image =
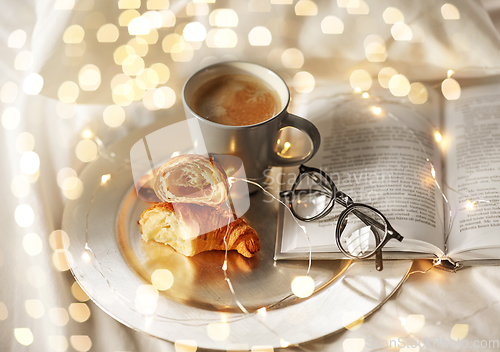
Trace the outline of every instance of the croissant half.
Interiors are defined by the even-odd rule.
[[[226,250],[224,241],[225,236],[228,250],[236,250],[245,257],[253,257],[260,249],[260,241],[256,231],[241,218],[235,219],[231,213],[219,207],[201,206],[193,204],[173,204],[165,202],[156,204],[144,211],[139,221],[142,237],[144,241],[152,240],[169,245],[179,252],[187,256],[192,256],[203,251],[218,250]]]
[[[228,183],[226,175],[223,169],[210,157],[193,154],[186,154],[177,156],[172,158],[160,167],[157,173],[154,189],[157,196],[161,201],[175,203],[185,203],[211,205],[220,205],[225,201],[228,190]]]

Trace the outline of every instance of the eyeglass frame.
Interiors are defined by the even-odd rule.
[[[339,249],[343,254],[352,259],[366,259],[376,255],[376,268],[379,272],[383,269],[382,258],[382,249],[391,239],[395,239],[400,242],[405,238],[395,230],[385,216],[377,209],[369,205],[361,203],[354,203],[351,197],[338,189],[332,179],[322,170],[317,168],[299,165],[299,174],[290,190],[280,191],[280,196],[288,200],[288,206],[293,216],[302,221],[309,222],[320,219],[328,215],[333,209],[336,201],[345,208],[340,214],[336,226],[335,234],[336,238],[336,243]],[[356,207],[362,207],[367,208],[379,215],[385,222],[387,226],[383,240],[377,244],[375,249],[369,254],[362,256],[355,256],[347,252],[341,244],[340,240],[341,228],[345,220],[350,212],[355,212]],[[299,183],[307,176],[315,172],[318,173],[328,181],[329,185],[322,184],[322,188],[330,186],[329,192],[333,196],[326,207],[318,214],[309,218],[304,218],[296,213],[292,205],[292,198]],[[379,241],[378,234],[372,231],[378,243]],[[380,225],[375,219],[371,218],[371,220]],[[367,224],[364,220],[360,219],[367,225],[372,226],[376,226]],[[316,183],[321,184],[315,180],[311,177]],[[307,193],[313,190],[306,190]],[[355,214],[359,219],[359,215],[355,213]]]

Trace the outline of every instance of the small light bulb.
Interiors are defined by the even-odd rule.
[[[353,90],[357,93],[360,93],[361,92],[361,88],[357,87]]]
[[[431,174],[434,179],[436,178],[436,172],[433,166],[431,168]]]
[[[111,177],[111,175],[109,174],[104,174],[106,175],[102,175],[101,180],[101,181],[103,184],[107,182]]]
[[[382,111],[383,110],[379,107],[372,107],[372,109],[371,109],[374,114],[376,115],[380,115]]]
[[[435,138],[438,143],[442,141],[442,136],[437,130],[434,135]]]
[[[370,93],[364,92],[362,93],[362,97],[366,99],[369,98],[370,95],[368,94]]]
[[[290,346],[290,343],[282,338],[280,338],[280,345],[282,348],[286,348]]]
[[[87,139],[92,137],[93,134],[92,133],[90,130],[84,130],[82,134],[84,138],[88,138]]]
[[[91,260],[91,259],[88,253],[86,252],[85,251],[82,255],[82,259],[87,262]]]
[[[466,204],[466,209],[468,210],[472,210],[475,206],[476,202],[471,202],[473,201],[468,200]]]
[[[447,72],[447,78],[451,78],[451,77],[455,72],[453,70],[449,69]]]
[[[263,308],[260,308],[257,310],[257,314],[261,315],[265,315],[267,313],[267,309],[265,307],[261,307]]]

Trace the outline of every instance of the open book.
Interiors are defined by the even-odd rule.
[[[428,102],[420,106],[409,103],[392,103],[388,99],[336,98],[326,94],[310,103],[303,115],[309,116],[321,132],[322,140],[321,151],[306,165],[321,168],[331,177],[338,189],[349,195],[355,202],[368,204],[380,210],[404,239],[401,243],[392,239],[384,248],[384,258],[416,259],[421,258],[442,258],[454,264],[470,265],[479,263],[490,264],[500,258],[500,78],[490,78],[479,81],[461,81],[462,91],[459,100],[447,100],[433,88],[429,88]],[[275,259],[307,259],[309,254],[309,243],[313,259],[336,259],[343,258],[335,243],[336,220],[343,207],[336,203],[333,210],[327,217],[316,221],[300,223],[306,227],[307,237],[284,206],[280,208],[280,212]],[[298,168],[283,169],[281,189],[290,189],[298,173]]]

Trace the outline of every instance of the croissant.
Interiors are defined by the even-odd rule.
[[[213,206],[222,204],[226,199],[228,188],[228,184],[227,177],[223,169],[210,157],[193,154],[186,154],[173,157],[160,167],[156,175],[154,190],[157,196],[161,201],[175,203],[187,203],[209,205]]]
[[[224,238],[226,241],[228,250],[236,250],[245,257],[253,257],[260,249],[260,241],[256,231],[241,218],[235,219],[232,213],[220,207],[213,207],[179,203],[174,204],[165,202],[155,204],[143,212],[139,221],[143,241],[155,240],[157,242],[168,244],[177,251],[187,256],[192,256],[203,251],[218,250],[225,250]]]

